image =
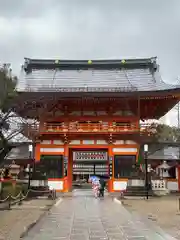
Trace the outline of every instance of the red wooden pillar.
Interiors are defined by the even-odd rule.
[[[69,166],[68,168],[69,164],[69,158],[68,160],[69,157],[68,144],[64,144],[64,161],[66,158],[67,162],[67,176],[64,177],[64,192],[68,192],[69,190],[69,175],[68,177],[69,173],[68,175],[69,171]]]
[[[40,143],[36,143],[35,148],[35,162],[41,161],[40,160]]]
[[[114,147],[110,144],[108,147],[108,152],[109,160],[112,159],[112,176],[110,176],[110,178],[108,182],[108,190],[109,192],[113,192],[113,182],[114,170],[113,155],[112,148]]]
[[[73,155],[72,157],[73,152],[69,150],[71,149],[68,147],[68,191],[71,191],[72,189],[72,185],[73,171]]]
[[[178,178],[178,189],[180,192],[180,165],[179,164],[177,168],[178,172],[178,175],[177,173],[178,176],[177,175]]]

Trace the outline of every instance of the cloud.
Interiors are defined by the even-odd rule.
[[[179,68],[177,62],[179,58],[180,50],[179,44],[180,34],[180,19],[178,10],[180,6],[179,0],[169,1],[145,1],[141,0],[133,1],[111,0],[88,1],[78,0],[74,1],[44,0],[43,1],[29,0],[4,1],[0,0],[1,7],[0,10],[0,28],[1,38],[0,43],[1,61],[7,61],[12,62],[16,72],[23,61],[24,56],[39,57],[46,58],[50,57],[71,58],[108,58],[126,56],[137,57],[158,56],[161,64],[161,68],[164,78],[169,81],[174,79],[179,73]]]
[[[68,0],[64,1],[56,0],[45,0],[41,1],[35,0],[18,0],[14,1],[10,0],[0,0],[0,50],[1,62],[12,62],[13,70],[18,74],[25,57],[78,59],[109,58],[134,57],[145,57],[158,56],[161,67],[162,78],[169,82],[174,82],[180,73],[179,65],[180,47],[180,17],[179,13],[180,5],[180,0],[167,1],[161,0],[144,1],[146,0],[127,1],[121,0],[93,0],[89,1],[79,0]]]

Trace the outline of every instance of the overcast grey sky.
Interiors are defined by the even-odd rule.
[[[173,81],[180,73],[179,63],[180,59],[180,0],[125,0],[44,0],[0,0],[0,62],[11,62],[14,70],[17,74],[24,57],[43,58],[55,58],[82,59],[105,58],[140,57],[145,57],[158,56],[162,74],[166,81]]]

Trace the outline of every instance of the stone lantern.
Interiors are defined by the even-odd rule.
[[[158,171],[159,174],[161,178],[166,178],[170,177],[168,170],[171,168],[167,163],[166,161],[163,161],[163,163],[157,167]]]
[[[10,174],[14,180],[15,178],[16,180],[18,173],[19,175],[20,170],[20,166],[15,163],[15,161],[12,161],[12,165],[11,163],[9,170]]]

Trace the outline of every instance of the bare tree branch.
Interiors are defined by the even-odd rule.
[[[0,163],[1,163],[12,148],[12,142],[14,141],[18,141],[17,138],[19,138],[19,140],[23,137],[25,138],[23,134],[25,131],[24,132],[24,128],[28,123],[28,121],[18,116],[13,112],[12,103],[16,97],[17,96],[16,87],[17,82],[17,78],[12,75],[12,70],[11,72],[10,64],[2,64],[4,65],[0,65]]]

